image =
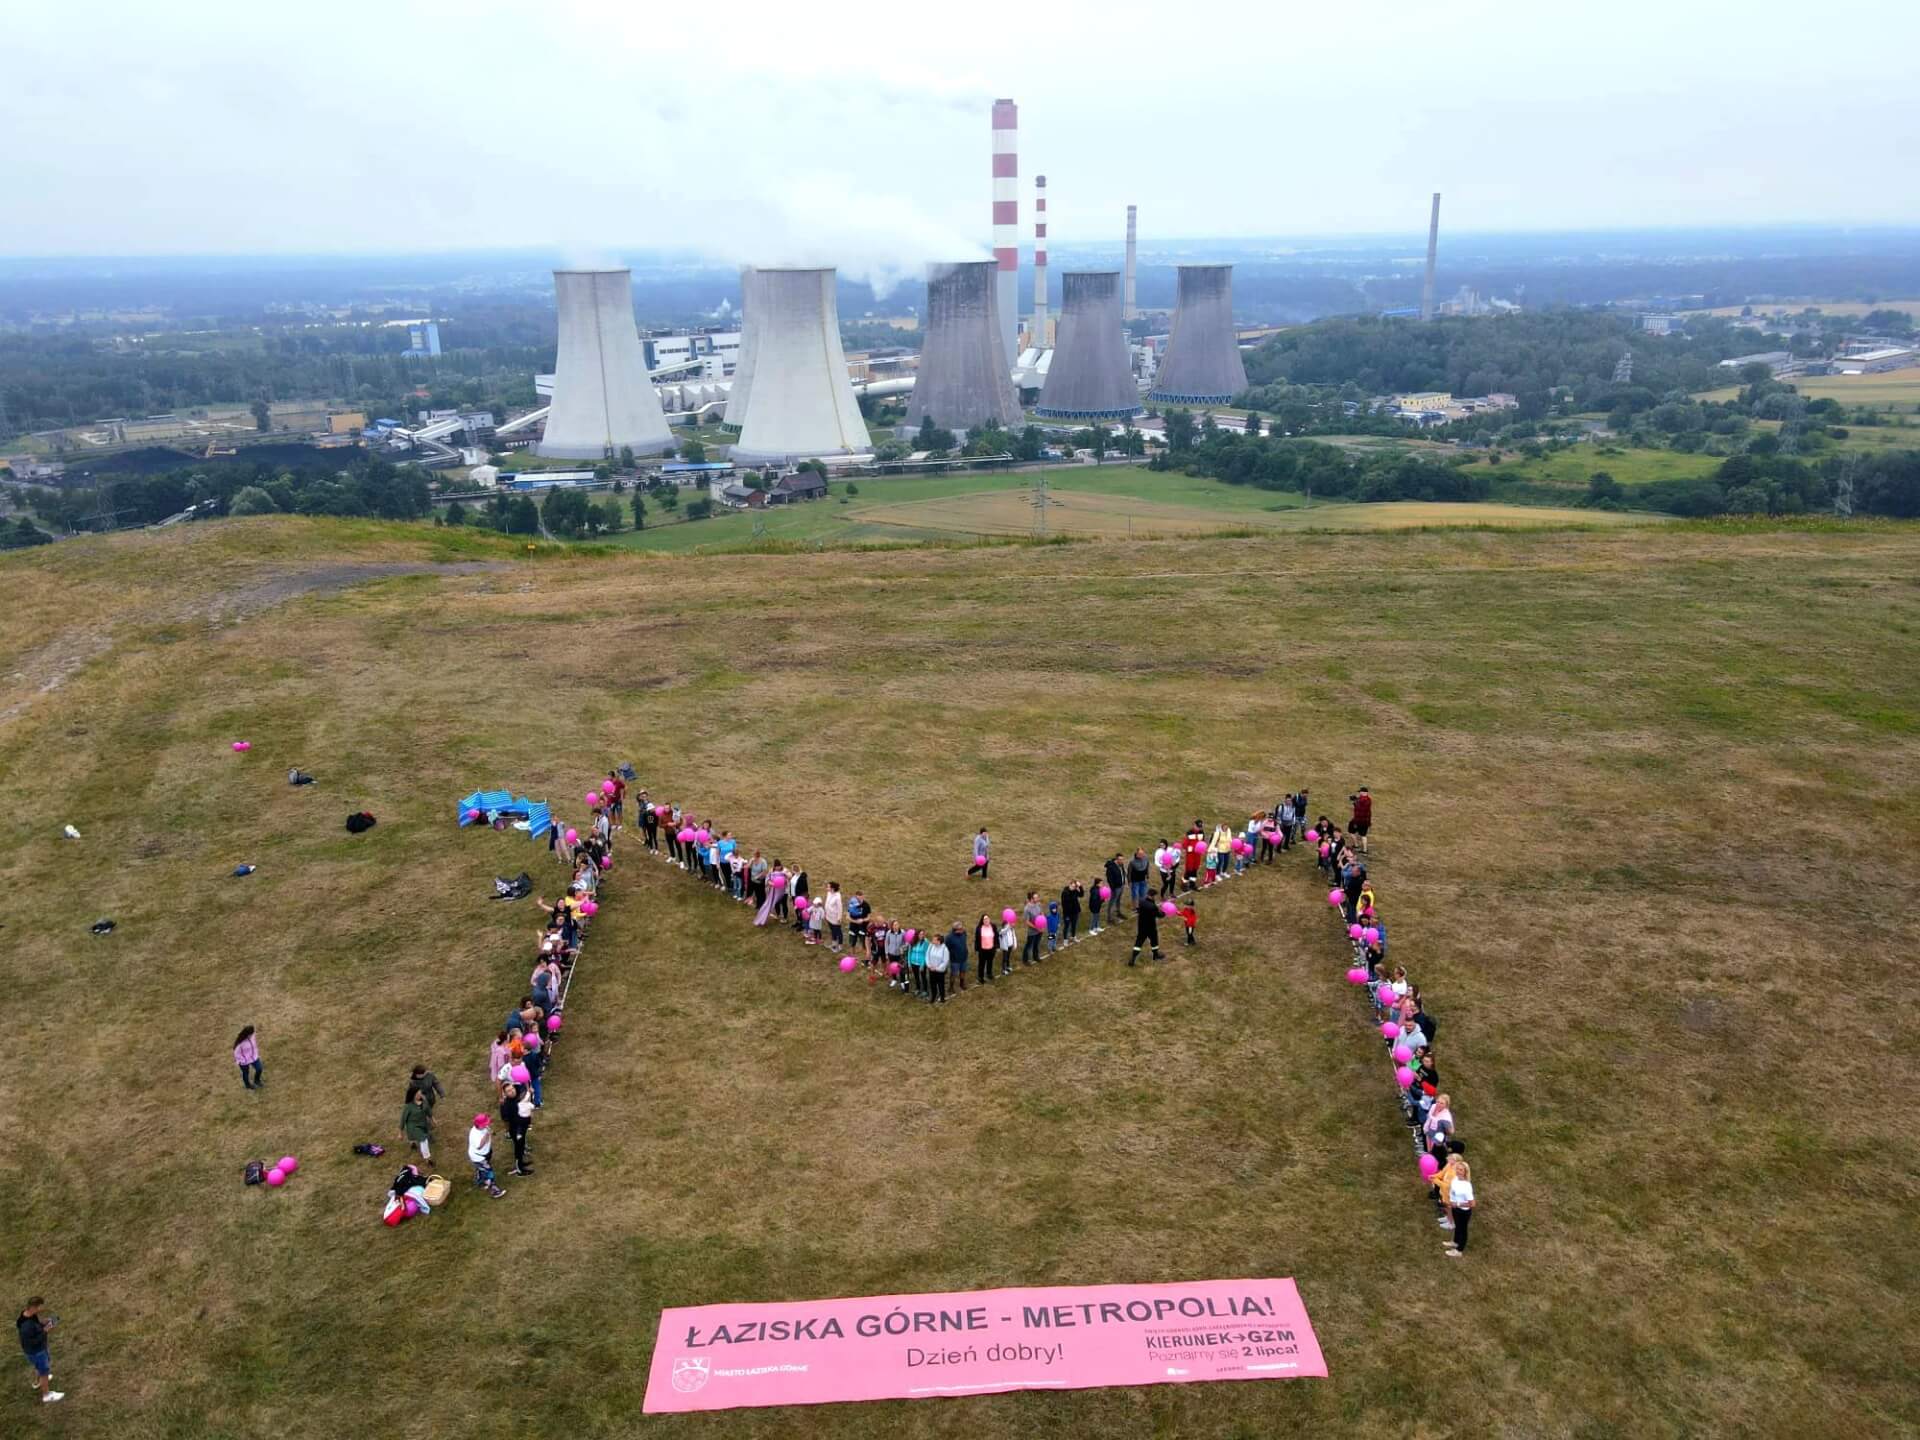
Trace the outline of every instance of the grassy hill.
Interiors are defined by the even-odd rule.
[[[0,1270],[58,1310],[59,1427],[79,1436],[435,1436],[510,1426],[573,1435],[1085,1436],[1897,1434],[1918,1428],[1920,1265],[1906,1241],[1920,1186],[1904,1116],[1919,1073],[1903,1028],[1904,960],[1920,941],[1920,529],[1890,525],[1359,534],[817,555],[636,556],[397,526],[268,518],[61,544],[1,558],[0,775],[7,981],[17,999]],[[944,923],[1090,873],[1103,855],[1306,784],[1328,810],[1361,782],[1377,796],[1374,869],[1394,948],[1443,1022],[1438,1053],[1483,1196],[1472,1256],[1446,1262],[1319,889],[1297,861],[1207,897],[1200,950],[1131,972],[1112,934],[936,1012],[869,988],[625,845],[589,946],[535,1142],[539,1174],[394,1232],[377,1223],[393,1161],[354,1158],[355,1141],[391,1146],[409,1066],[437,1069],[445,1173],[460,1180],[462,1121],[482,1104],[486,1042],[531,969],[532,909],[488,899],[494,874],[559,875],[522,840],[453,827],[455,797],[496,782],[563,799],[618,759],[745,837],[920,923]],[[660,1307],[704,1301],[1268,1274],[1295,1276],[1332,1369],[1326,1382],[1175,1386],[641,1421],[640,1400]],[[227,1051],[241,1024],[260,1026],[268,1088],[243,1092]],[[241,1188],[242,1163],[294,1151],[304,1167],[284,1191]],[[993,885],[962,880],[965,838],[984,822],[996,837]],[[357,838],[341,822],[364,806],[381,824]]]

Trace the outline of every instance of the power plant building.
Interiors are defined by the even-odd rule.
[[[1088,422],[1131,418],[1141,409],[1121,317],[1121,277],[1118,271],[1064,271],[1062,279],[1062,302],[1056,340],[1035,414],[1043,417]]]
[[[904,424],[916,430],[929,415],[937,427],[965,432],[993,420],[1009,430],[1020,426],[1023,416],[1002,351],[997,306],[996,265],[991,261],[929,265],[926,337]]]
[[[629,269],[606,270],[559,270],[554,272],[558,321],[557,362],[552,403],[537,451],[543,457],[598,460],[615,456],[624,447],[639,455],[659,454],[675,445],[658,396],[651,384],[634,319]]]
[[[1247,378],[1232,318],[1232,265],[1179,265],[1177,273],[1177,300],[1166,351],[1155,376],[1149,397],[1152,401],[1179,404],[1224,404],[1247,387]]]
[[[836,296],[836,274],[833,269],[757,268],[748,322],[751,333],[751,393],[740,438],[730,453],[736,463],[775,464],[806,458],[866,452],[870,438],[853,393],[839,330]]]
[[[757,292],[757,271],[750,265],[741,267],[741,282],[743,315],[740,344],[722,422],[737,429],[744,426],[755,368],[757,335],[757,319],[761,304]]]

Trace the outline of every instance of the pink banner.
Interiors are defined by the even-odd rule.
[[[1026,1389],[1063,1389],[1208,1381],[1325,1377],[1328,1370],[1292,1279],[1261,1279],[1172,1284],[1026,1288],[806,1302],[727,1304],[663,1310],[643,1408],[649,1413],[971,1394]]]

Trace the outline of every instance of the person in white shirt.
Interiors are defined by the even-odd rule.
[[[842,949],[844,940],[843,923],[845,913],[844,900],[837,882],[829,881],[826,895],[822,903],[825,923],[830,934],[832,950],[837,953]]]
[[[468,1157],[474,1168],[476,1186],[483,1189],[493,1198],[502,1198],[507,1193],[496,1184],[491,1161],[492,1134],[489,1115],[481,1113],[475,1116],[468,1138]]]

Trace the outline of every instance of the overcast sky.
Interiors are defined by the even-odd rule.
[[[625,246],[686,245],[726,259],[918,262],[979,251],[989,240],[989,102],[1001,94],[1019,101],[1022,248],[1031,243],[1032,175],[1048,174],[1053,237],[1067,243],[1111,237],[1129,200],[1140,204],[1142,239],[1421,230],[1429,191],[1444,190],[1447,224],[1462,230],[1791,222],[1919,223],[1920,0],[1544,3],[1539,0],[1381,0],[1360,4],[987,0],[926,4],[497,0],[137,0],[19,1],[0,20],[0,172],[7,201],[0,253],[28,254],[398,250],[541,245],[584,259]]]

